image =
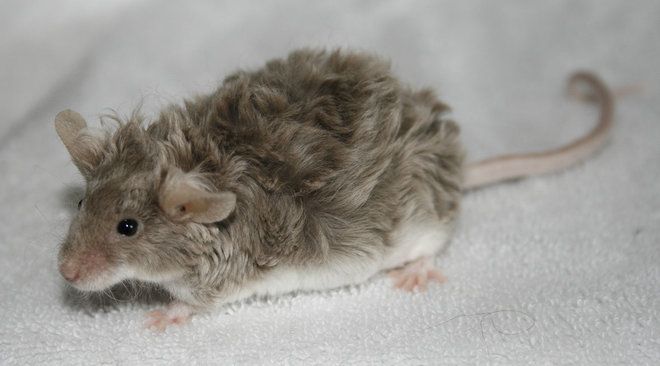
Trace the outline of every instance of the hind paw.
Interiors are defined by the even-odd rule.
[[[395,287],[409,292],[413,292],[415,291],[422,292],[426,291],[429,282],[433,282],[442,283],[446,281],[446,277],[441,272],[435,268],[430,259],[426,257],[421,258],[408,263],[401,268],[392,270],[388,272],[389,276],[393,279],[393,283]]]

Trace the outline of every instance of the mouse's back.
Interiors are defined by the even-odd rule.
[[[288,58],[269,61],[263,69],[252,72],[240,71],[226,78],[222,86],[211,95],[193,100],[175,112],[187,116],[191,129],[212,137],[220,148],[220,154],[228,154],[243,162],[236,214],[233,227],[249,226],[253,233],[240,244],[256,255],[258,265],[266,266],[281,262],[296,263],[326,260],[333,252],[377,257],[383,255],[392,240],[392,233],[404,222],[429,216],[437,220],[453,221],[460,197],[460,172],[463,155],[458,142],[458,127],[441,116],[447,109],[429,90],[414,92],[404,87],[392,76],[388,64],[375,57],[361,53],[301,50],[290,54]],[[205,151],[193,153],[184,170],[209,161]],[[166,136],[166,122],[150,127],[152,134]],[[169,111],[160,118],[167,121]]]

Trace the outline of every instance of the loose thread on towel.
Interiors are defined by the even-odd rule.
[[[460,314],[446,320],[442,321],[436,325],[425,328],[427,330],[440,326],[461,318],[472,318],[476,317],[479,319],[480,335],[484,345],[487,356],[498,356],[508,360],[509,358],[505,355],[491,352],[490,348],[486,339],[485,325],[487,321],[490,322],[492,328],[499,334],[506,336],[513,336],[522,334],[528,332],[535,327],[536,319],[530,314],[523,311],[511,309],[502,309],[489,312],[482,312],[470,314]],[[509,332],[504,330],[496,324],[494,316],[500,314],[506,314],[509,313],[523,316],[521,317],[528,320],[530,324],[525,328],[518,331]]]
[[[442,325],[458,319],[463,318],[480,317],[480,321],[486,320],[490,317],[490,323],[494,330],[503,335],[516,335],[521,334],[530,330],[535,326],[536,322],[535,318],[530,314],[519,310],[509,309],[503,309],[501,310],[497,310],[490,312],[482,312],[470,314],[460,314],[439,323],[436,326]],[[517,332],[507,332],[496,326],[494,319],[490,316],[503,313],[512,313],[517,314],[529,319],[531,324],[528,327]],[[435,326],[432,326],[425,328],[428,329],[435,327]]]

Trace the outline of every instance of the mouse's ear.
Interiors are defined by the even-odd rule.
[[[99,134],[95,129],[88,128],[85,119],[78,113],[71,110],[64,110],[55,116],[55,128],[58,135],[70,154],[74,163],[85,177],[88,178],[93,170],[98,166],[103,155],[104,137]]]
[[[234,193],[228,192],[213,192],[206,186],[197,174],[193,173],[185,173],[175,167],[171,167],[164,174],[159,190],[159,203],[162,210],[175,221],[191,221],[199,223],[210,223],[222,221],[230,215],[234,210],[236,203],[236,197]]]

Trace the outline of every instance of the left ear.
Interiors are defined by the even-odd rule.
[[[159,192],[159,204],[163,211],[174,220],[179,221],[190,221],[205,224],[217,222],[224,220],[233,212],[236,204],[236,197],[234,193],[228,192],[212,192],[205,187],[203,183],[195,173],[185,173],[177,168],[171,167],[167,173],[161,184]]]
[[[78,113],[71,110],[64,110],[55,116],[55,128],[58,135],[69,152],[74,163],[79,169],[81,173],[85,178],[89,178],[92,173],[100,163],[104,154],[104,145],[106,138],[101,130],[88,128],[85,119]]]

